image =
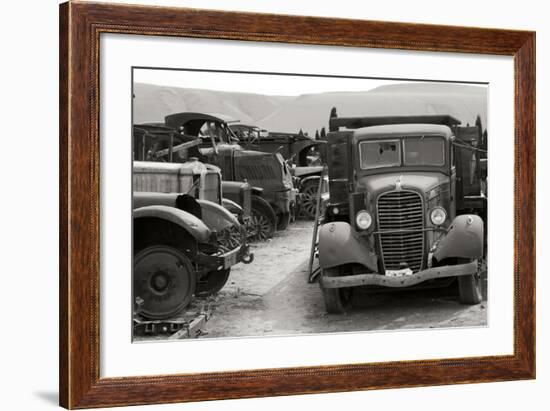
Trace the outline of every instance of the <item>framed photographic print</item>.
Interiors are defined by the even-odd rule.
[[[60,404],[68,409],[527,379],[535,377],[535,36],[533,32],[139,6],[71,2],[60,5]]]

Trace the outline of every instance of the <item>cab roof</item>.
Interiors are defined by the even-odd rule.
[[[183,112],[169,115],[165,117],[165,124],[170,127],[176,128],[176,129],[190,121],[200,120],[205,121],[210,121],[214,122],[225,123],[232,120],[227,116],[219,114],[214,114],[195,112]]]
[[[438,124],[453,127],[461,124],[461,121],[454,117],[447,114],[439,115],[435,115],[409,115],[387,116],[348,117],[332,117],[329,121],[329,127],[331,131],[336,130],[342,127],[348,129],[359,129],[359,128],[376,126],[398,124]]]
[[[355,139],[371,139],[391,137],[409,137],[425,135],[438,135],[448,139],[453,135],[451,130],[447,125],[429,124],[392,124],[390,125],[385,125],[366,127],[353,130]]]

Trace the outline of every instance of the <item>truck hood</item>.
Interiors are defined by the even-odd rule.
[[[297,177],[303,177],[313,175],[319,175],[321,174],[323,170],[323,166],[299,166],[294,169],[294,175]]]
[[[263,152],[250,150],[242,149],[240,150],[236,150],[235,153],[236,156],[258,157],[271,157],[274,155],[271,153]]]
[[[285,191],[292,188],[292,176],[281,155],[277,153],[268,153],[249,150],[238,150],[233,153],[235,164],[235,176],[236,180],[246,180],[254,186],[260,187],[267,191]]]
[[[358,190],[363,190],[368,192],[375,197],[384,192],[394,190],[400,186],[403,189],[411,190],[422,193],[426,193],[444,183],[448,183],[449,177],[441,173],[406,172],[408,173],[396,173],[375,175],[365,176],[358,178],[357,185]]]

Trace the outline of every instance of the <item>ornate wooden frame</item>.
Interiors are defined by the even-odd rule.
[[[535,378],[535,32],[290,16],[212,11],[191,9],[70,2],[60,5],[60,405],[69,408],[81,408],[221,399],[481,382],[527,379]],[[99,61],[100,33],[113,33],[262,41],[447,52],[479,53],[513,56],[515,67],[515,256],[514,355],[503,356],[312,367],[170,375],[151,377],[100,378],[99,367],[99,105]]]

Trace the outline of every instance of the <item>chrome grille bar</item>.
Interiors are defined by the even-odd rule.
[[[377,203],[377,210],[379,242],[384,270],[398,270],[404,268],[404,263],[415,273],[422,269],[424,245],[424,217],[422,199],[419,194],[411,191],[393,191],[379,195]]]

